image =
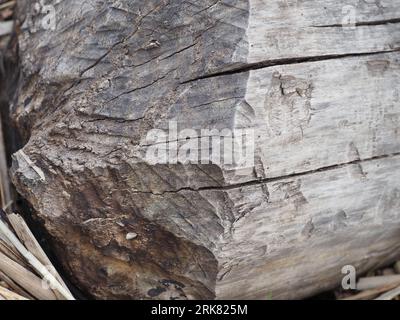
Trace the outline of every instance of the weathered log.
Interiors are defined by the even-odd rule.
[[[340,284],[342,266],[352,264],[360,272],[393,259],[400,244],[400,113],[399,90],[400,8],[396,0],[361,1],[348,8],[346,1],[257,0],[209,0],[194,2],[154,0],[145,1],[125,0],[57,1],[54,7],[33,16],[34,1],[27,1],[19,9],[20,29],[19,34],[21,77],[12,111],[14,119],[26,140],[23,150],[14,155],[12,178],[19,192],[32,206],[51,236],[59,257],[77,285],[99,298],[285,298],[302,298]],[[244,128],[255,135],[254,164],[245,171],[238,163],[180,163],[174,160],[164,164],[149,162],[148,151],[158,145],[145,139],[151,129],[167,130],[176,121],[178,133],[183,129],[228,129],[239,136]],[[169,149],[183,147],[187,132],[180,136],[169,138]]]

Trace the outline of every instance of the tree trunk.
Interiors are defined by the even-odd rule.
[[[361,273],[379,264],[392,261],[400,244],[400,116],[399,87],[400,7],[397,0],[360,1],[351,6],[345,0],[270,0],[208,0],[193,2],[162,0],[59,1],[35,15],[34,1],[28,0],[19,9],[20,28],[18,32],[21,77],[12,110],[13,117],[26,141],[24,148],[13,156],[12,179],[20,194],[27,199],[51,236],[58,255],[76,283],[96,298],[172,299],[176,298],[259,299],[302,298],[337,286],[343,278],[342,267],[351,263]],[[188,141],[193,142],[203,161],[183,161]],[[200,144],[219,134],[233,133],[235,143]],[[225,157],[233,148],[234,162],[207,159],[207,150],[212,155],[219,149]],[[244,151],[251,153],[252,136],[254,140],[254,155],[243,165],[236,157]],[[162,161],[163,147],[168,149],[168,161]],[[153,128],[168,133],[165,144],[161,133]],[[149,133],[158,133],[157,139],[149,140]]]

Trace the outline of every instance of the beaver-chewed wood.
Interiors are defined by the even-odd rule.
[[[359,273],[393,259],[400,244],[400,60],[400,8],[397,0],[348,2],[343,0],[310,1],[288,0],[209,0],[189,2],[178,0],[86,0],[54,1],[54,10],[43,10],[38,14],[33,0],[20,3],[18,32],[21,75],[12,110],[13,118],[26,142],[24,148],[13,156],[12,179],[20,194],[27,199],[48,231],[60,259],[76,284],[97,298],[183,299],[208,298],[229,299],[303,298],[340,284],[343,266],[353,264]],[[254,164],[247,170],[216,162],[183,162],[153,163],[148,161],[147,151],[155,145],[145,140],[151,129],[167,130],[175,122],[178,132],[184,129],[248,130],[254,133]],[[180,145],[188,139],[181,137],[170,140]]]

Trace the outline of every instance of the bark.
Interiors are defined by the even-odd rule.
[[[400,9],[395,0],[357,3],[353,8],[356,12],[354,25],[342,27],[347,1],[316,1],[206,0],[195,3],[170,0],[129,1],[69,0],[55,3],[56,29],[52,30],[40,24],[49,12],[33,15],[34,1],[25,1],[19,8],[19,43],[21,75],[12,110],[13,117],[26,141],[24,148],[13,156],[12,179],[19,192],[30,203],[50,234],[58,255],[76,283],[97,298],[183,299],[204,298],[302,298],[340,284],[342,266],[352,263],[360,273],[380,263],[392,261],[399,246],[400,206],[400,128],[399,79]],[[174,120],[179,129],[229,129],[237,134],[242,129],[253,129],[255,133],[255,164],[246,172],[234,165],[214,163],[204,164],[189,163],[149,164],[145,155],[151,146],[145,138],[150,129],[167,129]],[[178,147],[187,142],[183,136],[178,139]]]

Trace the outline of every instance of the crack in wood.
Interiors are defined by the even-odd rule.
[[[391,19],[383,20],[369,21],[365,21],[357,22],[350,26],[356,26],[354,27],[363,26],[371,26],[384,25],[389,24],[400,23],[400,18],[395,18]],[[341,27],[346,28],[347,26],[343,24],[332,24],[330,25],[314,25],[311,27],[318,28],[322,28]]]
[[[200,80],[229,75],[238,74],[260,69],[276,66],[296,64],[311,62],[324,61],[328,60],[348,58],[353,57],[372,56],[387,53],[398,52],[400,51],[400,47],[389,50],[384,50],[372,52],[351,53],[343,54],[334,54],[328,55],[312,56],[292,58],[288,58],[268,60],[263,61],[254,63],[246,64],[219,72],[208,74],[184,81],[180,83],[181,85],[193,82]]]
[[[364,159],[357,159],[349,162],[341,163],[312,170],[276,177],[267,178],[249,181],[235,184],[215,186],[203,187],[195,188],[189,187],[185,187],[174,190],[166,190],[161,192],[143,191],[138,190],[132,193],[141,194],[151,194],[157,196],[162,196],[169,193],[178,193],[184,191],[190,191],[197,192],[202,191],[217,190],[230,190],[239,188],[247,186],[260,185],[264,185],[267,183],[276,182],[282,180],[301,177],[312,174],[322,172],[331,171],[337,169],[356,165],[360,166],[364,163],[377,160],[400,156],[400,152],[395,153],[368,158]]]

